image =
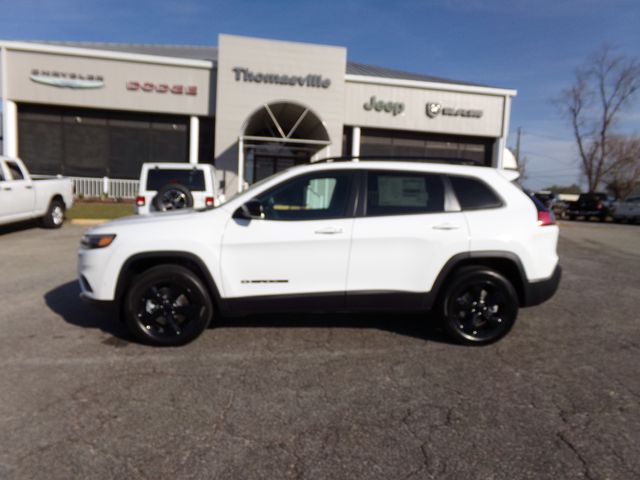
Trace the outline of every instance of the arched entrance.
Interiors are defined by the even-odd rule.
[[[328,133],[322,120],[306,106],[291,102],[276,102],[264,105],[251,115],[246,122],[242,134],[239,138],[239,175],[248,185],[294,165],[310,162],[314,154],[331,144]]]

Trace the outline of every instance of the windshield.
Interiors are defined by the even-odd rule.
[[[239,195],[243,194],[243,195],[254,190],[267,182],[289,170],[290,169],[286,169],[279,172],[277,172],[259,181],[254,183],[244,190],[240,192],[235,193],[224,201],[227,203],[233,200],[239,196]]]

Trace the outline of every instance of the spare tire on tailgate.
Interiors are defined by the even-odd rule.
[[[152,202],[154,207],[159,211],[166,211],[193,207],[193,197],[189,189],[183,185],[175,183],[177,184],[167,184],[160,188],[157,193]]]

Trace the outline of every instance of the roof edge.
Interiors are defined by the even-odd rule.
[[[95,58],[128,61],[134,61],[143,63],[193,67],[211,69],[214,67],[214,62],[205,60],[189,59],[156,55],[122,52],[111,50],[101,50],[95,49],[55,45],[40,43],[9,41],[0,40],[0,47],[10,50],[26,51],[44,53],[62,54],[74,56],[81,56]]]
[[[512,97],[517,96],[517,90],[495,87],[470,85],[462,83],[444,83],[383,77],[349,74],[345,74],[345,81],[356,83],[363,83],[414,88],[425,88],[434,90],[453,91],[459,92],[506,96]]]

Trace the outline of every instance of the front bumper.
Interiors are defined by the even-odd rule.
[[[83,291],[79,295],[80,299],[86,304],[90,306],[95,309],[107,312],[113,312],[115,309],[115,302],[113,301],[97,300],[92,297],[88,293]]]
[[[528,282],[525,286],[525,300],[523,306],[525,307],[538,305],[548,300],[556,293],[561,279],[562,269],[559,263],[554,270],[553,274],[548,278],[543,280],[532,282]]]

